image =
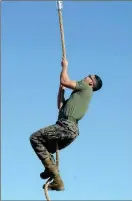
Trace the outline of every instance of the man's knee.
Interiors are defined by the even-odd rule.
[[[37,132],[36,132],[32,134],[31,134],[29,138],[31,144],[33,144],[34,140],[35,141],[37,137]]]

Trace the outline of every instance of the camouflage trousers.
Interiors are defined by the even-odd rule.
[[[56,124],[43,128],[34,133],[30,136],[30,142],[32,147],[37,155],[41,161],[43,161],[51,154],[52,154],[56,152],[56,141],[58,144],[59,150],[60,150],[66,147],[72,143],[76,138],[79,134],[79,130],[77,124],[68,120],[64,120],[62,119],[58,121],[57,120]]]

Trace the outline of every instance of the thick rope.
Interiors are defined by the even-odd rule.
[[[62,10],[58,10],[59,21],[60,29],[61,40],[62,48],[62,57],[65,58],[66,58],[66,50],[65,46],[64,33],[63,21],[62,14]],[[44,193],[45,191],[45,196],[47,200],[47,201],[51,201],[50,200],[48,193],[48,186],[52,180],[52,178],[49,178],[45,184]],[[58,143],[56,143],[56,165],[59,171],[59,150]]]
[[[56,144],[56,166],[58,169],[59,171],[59,147],[57,142]]]
[[[58,10],[59,20],[60,30],[61,38],[62,50],[62,54],[63,58],[66,58],[66,50],[65,46],[64,33],[63,21],[62,14],[62,10]]]
[[[51,201],[50,200],[48,193],[48,186],[50,183],[52,179],[53,178],[50,178],[46,181],[44,189],[45,195],[47,201]]]

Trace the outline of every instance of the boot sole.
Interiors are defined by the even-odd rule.
[[[44,177],[45,176],[41,175],[43,173],[40,173],[40,178],[43,179],[47,179],[53,176],[53,174],[49,173],[50,174]]]
[[[48,188],[48,191],[64,191],[65,190],[64,187],[61,187],[56,189]],[[45,183],[43,186],[43,190],[45,187]]]
[[[40,178],[43,179],[47,179],[51,177],[53,176],[51,175],[50,175],[46,177],[44,177],[40,175]]]

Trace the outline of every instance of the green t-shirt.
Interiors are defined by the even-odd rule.
[[[77,120],[78,121],[84,116],[88,108],[88,106],[92,97],[93,91],[91,87],[83,80],[76,82],[76,87],[74,91],[71,94],[69,98],[64,104],[64,105],[60,111],[59,115],[59,119],[64,117],[65,116],[71,117]]]

